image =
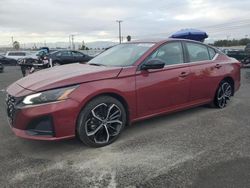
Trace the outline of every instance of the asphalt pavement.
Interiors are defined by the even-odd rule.
[[[241,88],[232,99],[226,109],[216,109],[205,106],[195,108],[176,113],[147,120],[136,123],[126,128],[118,140],[111,145],[101,148],[90,148],[84,145],[76,139],[56,142],[33,141],[17,138],[10,129],[7,122],[4,101],[4,93],[0,91],[0,187],[61,187],[144,187],[193,187],[202,188],[211,187],[215,188],[232,187],[238,188],[243,187],[250,187],[250,69],[245,67],[242,71],[242,83]],[[17,67],[6,67],[5,72],[0,74],[0,90],[4,90],[8,85],[21,77],[21,70]]]

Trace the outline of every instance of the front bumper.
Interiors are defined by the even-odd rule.
[[[78,102],[72,99],[68,99],[63,101],[45,104],[33,106],[19,107],[14,103],[12,107],[13,109],[11,116],[9,112],[7,113],[10,121],[9,122],[11,126],[12,131],[14,132],[16,136],[28,139],[39,140],[47,140],[49,141],[66,139],[75,137],[75,129],[76,125],[77,117],[80,111]],[[8,107],[9,103],[7,101],[7,111],[9,111]]]

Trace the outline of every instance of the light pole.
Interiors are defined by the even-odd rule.
[[[12,43],[12,47],[13,47],[14,41],[14,37],[12,35],[11,39]]]
[[[71,35],[72,37],[72,46],[73,50],[75,50],[74,37],[76,35]]]
[[[72,45],[72,49],[75,50],[74,37],[76,35],[69,35],[69,40],[70,48],[70,50]]]
[[[71,49],[71,35],[69,35],[69,49]]]
[[[120,45],[122,41],[121,32],[121,23],[124,21],[120,20],[115,21],[119,24],[119,41]]]

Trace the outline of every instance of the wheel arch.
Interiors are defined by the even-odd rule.
[[[58,63],[62,64],[62,61],[58,59],[54,59],[53,61],[52,59],[52,63],[58,62]]]
[[[225,81],[229,82],[233,89],[232,90],[233,92],[232,97],[234,95],[235,89],[235,83],[233,78],[229,76],[228,76],[224,78],[220,83],[223,81]]]
[[[226,81],[230,83],[233,88],[233,92],[232,96],[234,96],[234,91],[235,85],[234,80],[231,76],[227,76],[225,77],[217,84],[216,89],[214,93],[214,98],[215,100],[217,90],[219,89],[220,85],[223,81]]]
[[[117,93],[113,92],[104,92],[106,93],[102,93],[98,95],[97,95],[90,100],[92,100],[97,97],[102,96],[108,96],[112,97],[116,99],[120,102],[121,102],[124,107],[124,108],[126,112],[126,121],[128,125],[130,117],[129,111],[129,107],[128,103],[125,98]]]
[[[126,112],[126,126],[130,124],[130,114],[131,116],[129,109],[129,105],[125,98],[121,95],[116,92],[112,92],[114,91],[110,92],[105,92],[99,93],[95,95],[94,95],[87,99],[87,100],[81,108],[77,117],[75,128],[75,132],[76,136],[78,136],[77,133],[77,125],[78,121],[81,111],[85,108],[88,103],[96,98],[103,96],[109,96],[114,98],[118,100],[123,105]]]

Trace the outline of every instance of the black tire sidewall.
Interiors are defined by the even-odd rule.
[[[80,140],[87,145],[93,147],[102,147],[110,144],[116,140],[118,138],[126,124],[126,120],[127,116],[124,107],[120,101],[110,96],[100,96],[96,98],[95,98],[88,103],[82,110],[79,115],[77,123],[77,135]],[[122,113],[122,122],[123,122],[121,130],[119,134],[111,140],[108,142],[104,144],[98,144],[94,142],[87,136],[85,128],[85,124],[87,117],[91,110],[99,104],[101,104],[102,103],[112,103],[117,105],[120,109]]]
[[[232,90],[232,86],[228,81],[224,80],[221,82],[220,83],[218,89],[217,88],[214,100],[214,106],[218,108],[222,108],[221,109],[226,107],[226,104],[224,107],[220,107],[219,105],[218,98],[218,93],[221,87],[224,83],[228,83],[231,87]]]

